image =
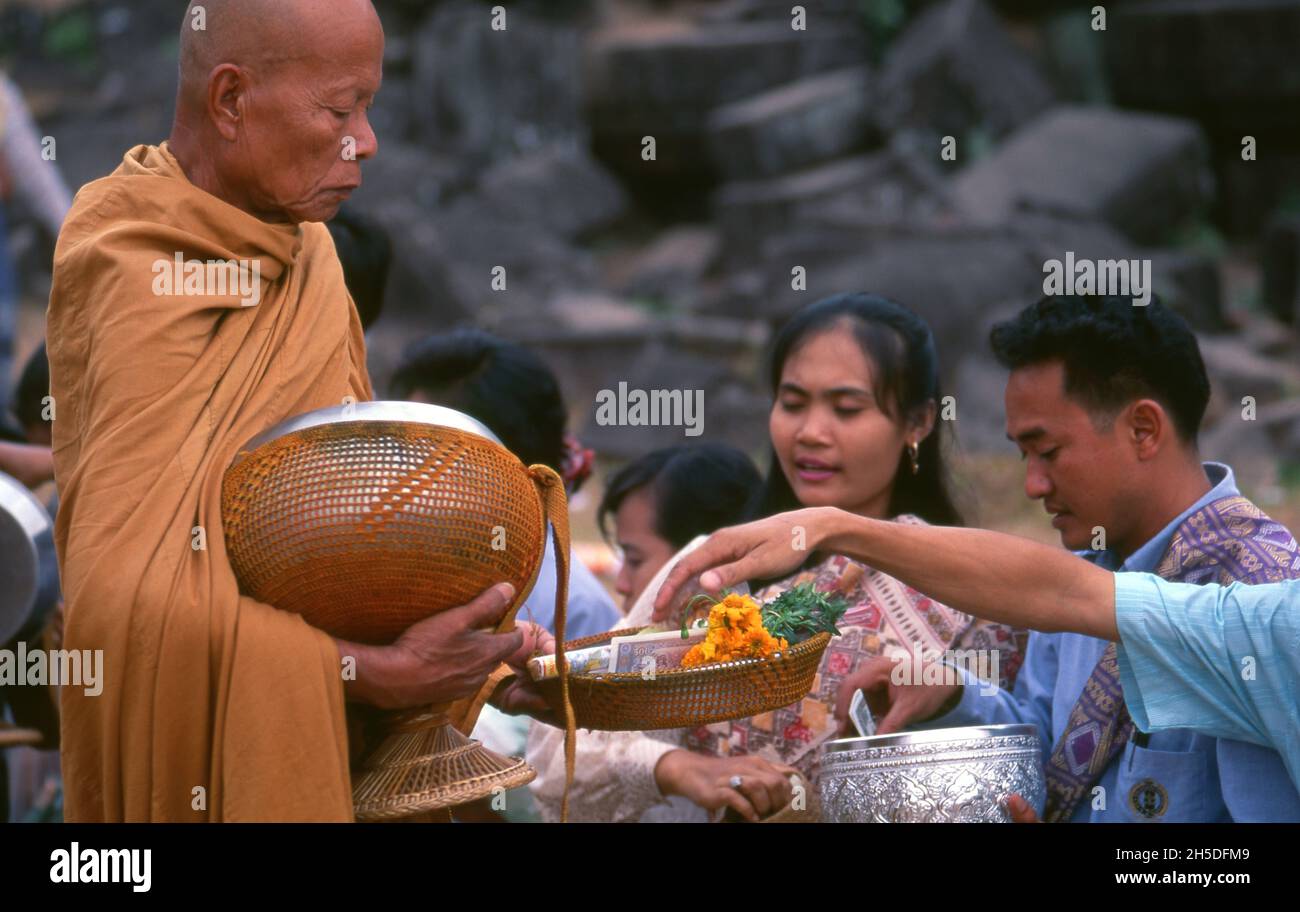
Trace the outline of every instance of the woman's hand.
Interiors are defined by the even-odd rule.
[[[786,807],[791,801],[793,788],[790,778],[798,772],[790,766],[774,763],[755,756],[723,757],[710,757],[683,750],[673,750],[662,756],[655,768],[656,781],[663,795],[680,795],[709,811],[729,807],[750,822],[756,822]]]
[[[698,585],[706,592],[716,594],[745,580],[783,576],[797,569],[830,533],[841,510],[823,507],[796,510],[742,525],[719,530],[695,550],[683,557],[669,573],[655,598],[653,620],[657,622],[674,617],[680,610],[683,599],[695,595],[686,584],[698,577]]]

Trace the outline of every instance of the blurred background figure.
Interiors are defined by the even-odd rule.
[[[0,687],[0,718],[41,733],[43,740],[38,745],[13,747],[0,753],[0,820],[21,821],[27,820],[54,821],[61,819],[61,787],[57,698],[49,688]],[[29,356],[10,400],[9,416],[0,430],[0,469],[28,488],[44,503],[52,520],[57,512],[57,494],[53,485],[53,462],[50,450],[50,425],[45,404],[49,391],[49,368],[43,343]],[[56,612],[47,625],[29,626],[8,643],[0,643],[0,648],[13,650],[21,638],[32,648],[43,645],[56,649],[61,636],[62,610]],[[57,576],[57,568],[51,565],[47,571]],[[0,562],[15,556],[0,554]]]
[[[51,446],[51,429],[52,413],[49,407],[50,372],[48,358],[43,340],[28,358],[20,375],[10,402],[10,414],[17,422],[23,440],[31,445],[47,447]]]
[[[664,448],[644,455],[617,471],[609,479],[596,513],[602,536],[616,546],[621,558],[615,585],[616,592],[624,598],[623,611],[628,612],[649,583],[668,560],[694,538],[743,521],[762,487],[761,477],[749,456],[736,448],[721,444],[700,444]]]
[[[8,412],[0,426],[0,469],[34,490],[53,482],[53,461],[50,449],[50,439],[49,369],[44,342],[29,357],[10,398]]]
[[[345,205],[327,225],[343,268],[345,283],[356,307],[363,329],[368,330],[381,314],[392,257],[392,246],[386,230],[372,219],[353,212]]]
[[[56,237],[71,203],[71,196],[48,152],[49,147],[38,130],[19,90],[4,72],[0,70],[0,403],[8,400],[15,350],[19,296],[18,278],[10,249],[9,224],[13,207],[21,206],[46,235],[51,244]]]

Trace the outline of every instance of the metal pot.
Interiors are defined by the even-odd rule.
[[[58,572],[53,539],[53,523],[44,506],[25,486],[7,474],[0,473],[0,646],[14,639],[30,640],[39,635],[59,599]]]
[[[327,407],[291,417],[254,437],[244,444],[235,460],[237,462],[249,452],[270,441],[307,429],[333,424],[343,424],[359,422],[405,422],[457,429],[482,436],[499,445],[504,444],[486,425],[469,415],[444,406],[400,400],[377,400]]]
[[[951,728],[830,741],[820,748],[819,794],[826,822],[1010,822],[1002,803],[1011,793],[1021,794],[1032,806],[1041,807],[1045,797],[1041,745],[1036,726],[1021,724]]]

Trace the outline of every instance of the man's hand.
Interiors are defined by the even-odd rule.
[[[787,765],[773,763],[756,756],[713,757],[696,754],[686,750],[674,750],[662,755],[655,769],[655,779],[663,795],[680,795],[711,812],[728,806],[750,822],[756,822],[786,807],[791,802],[793,789],[790,778],[798,772]]]
[[[525,630],[519,629],[499,634],[490,632],[499,624],[514,596],[513,586],[503,582],[486,591],[470,603],[444,611],[409,627],[392,646],[376,647],[338,641],[340,655],[355,657],[356,679],[345,684],[348,698],[386,709],[402,709],[449,702],[476,694],[490,673],[506,660],[517,658],[525,647]]]
[[[1014,823],[1041,823],[1034,808],[1029,805],[1025,799],[1017,794],[1012,794],[1005,800],[1005,806]]]
[[[911,657],[896,659],[877,656],[842,681],[837,696],[834,713],[842,733],[847,733],[850,725],[848,712],[854,691],[861,689],[877,722],[876,734],[888,734],[900,731],[911,724],[927,720],[939,714],[952,702],[960,696],[962,685],[925,685],[918,683],[894,683],[895,667],[905,662],[898,677],[904,681],[922,681],[921,669],[910,669]]]
[[[745,580],[783,576],[799,568],[830,531],[830,524],[837,511],[832,508],[807,508],[777,515],[761,520],[717,531],[695,550],[683,557],[665,579],[654,602],[653,620],[657,622],[674,617],[682,607],[680,603],[696,594],[688,584],[698,577],[698,587],[709,593],[718,593]]]

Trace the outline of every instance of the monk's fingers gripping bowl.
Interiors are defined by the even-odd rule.
[[[407,402],[368,402],[323,409],[290,419],[253,439],[240,450],[223,480],[223,524],[230,562],[244,594],[283,610],[300,613],[308,623],[338,638],[370,644],[388,644],[414,623],[472,600],[495,583],[511,582],[519,605],[533,585],[544,554],[546,522],[541,495],[529,469],[475,419],[447,408]]]

